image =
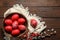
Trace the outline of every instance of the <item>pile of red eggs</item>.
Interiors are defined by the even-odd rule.
[[[4,19],[4,29],[8,34],[9,32],[12,36],[16,36],[19,35],[24,32],[26,31],[27,26],[25,25],[26,23],[26,19],[20,15],[16,13],[8,16],[6,16],[8,17]],[[10,16],[10,17],[9,18],[9,16]]]

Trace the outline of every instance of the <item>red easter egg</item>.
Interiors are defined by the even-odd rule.
[[[31,25],[35,28],[37,25],[37,21],[35,19],[31,19]]]
[[[25,23],[25,19],[23,18],[19,18],[18,20],[19,24],[24,24]]]
[[[18,20],[19,16],[18,14],[14,14],[13,16],[12,14],[12,19],[13,21]]]
[[[12,24],[12,20],[10,19],[6,19],[5,22],[5,24],[10,25]]]
[[[11,32],[12,36],[16,36],[20,34],[20,30],[16,29],[11,31],[13,32],[12,33]]]
[[[12,24],[13,29],[19,28],[18,27],[18,22],[16,21],[15,20]]]
[[[26,30],[26,26],[22,25],[20,25],[18,26],[19,30],[23,31]]]
[[[7,32],[11,32],[12,30],[12,26],[6,26],[5,29]]]

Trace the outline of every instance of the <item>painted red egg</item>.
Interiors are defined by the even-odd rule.
[[[18,14],[14,14],[13,16],[12,14],[12,19],[13,21],[18,20],[19,16]]]
[[[5,24],[10,25],[12,24],[12,20],[10,19],[6,19],[5,22]]]
[[[12,34],[11,32],[12,36],[18,36],[20,34],[20,30],[18,29],[12,30]]]
[[[18,26],[19,30],[23,31],[26,30],[26,26],[22,25],[20,25]]]
[[[31,19],[31,25],[35,28],[37,25],[37,21],[35,19]]]
[[[12,26],[6,26],[5,28],[6,32],[11,32],[12,30]]]
[[[19,24],[24,24],[25,23],[25,19],[23,18],[19,18],[18,20]]]
[[[12,24],[13,29],[19,28],[18,27],[18,22],[16,21],[15,20]]]

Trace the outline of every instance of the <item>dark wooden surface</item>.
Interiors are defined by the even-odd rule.
[[[19,4],[23,4],[26,8],[28,5],[30,13],[34,14],[34,13],[38,15],[39,17],[40,15],[45,22],[46,22],[47,28],[47,29],[50,28],[54,28],[57,32],[55,36],[48,38],[42,39],[45,40],[60,40],[60,0],[0,0],[0,40],[3,40],[3,33],[1,29],[1,28],[3,25],[2,24],[4,12],[9,8],[13,6],[13,5],[18,3]]]

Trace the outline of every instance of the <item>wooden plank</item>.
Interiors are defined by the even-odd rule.
[[[60,28],[60,18],[42,18],[43,22],[44,20],[47,26],[47,28]]]
[[[0,27],[0,40],[4,40],[4,33]]]
[[[43,40],[60,40],[60,28],[56,29],[55,29],[57,33],[55,34],[57,35],[53,35],[49,37],[47,37]],[[48,28],[46,29],[47,31],[48,29]],[[50,29],[51,28],[49,28],[49,29]]]
[[[60,19],[54,18],[43,18],[42,20],[46,22],[47,28],[46,29],[54,28],[57,32],[57,33],[55,36],[48,38],[47,37],[43,40],[49,40],[47,39],[51,40],[58,39],[59,40],[60,38]],[[2,23],[3,19],[1,17],[0,20],[0,30],[3,25]],[[4,40],[2,38],[4,37],[2,33],[3,33],[1,29],[0,32],[1,36],[0,34],[0,39]]]
[[[60,28],[60,19],[54,18],[42,18],[43,22],[44,20],[47,26],[47,28]],[[3,24],[3,20],[4,19],[0,18],[0,25],[2,28]]]
[[[0,6],[11,6],[15,4],[22,4],[26,6],[60,6],[60,0],[51,0],[53,1],[49,0],[0,0]]]
[[[44,17],[60,17],[60,7],[29,7],[31,13],[36,14],[39,16]]]
[[[46,37],[43,39],[40,40],[60,40],[60,34],[59,36],[60,32],[59,30],[60,30],[60,29],[55,29],[57,32],[56,34],[49,37]],[[48,29],[48,28],[46,29],[47,31]],[[49,29],[50,29],[51,28],[49,28]],[[44,31],[45,31],[45,30],[44,29]],[[16,37],[16,39],[17,39],[17,38]]]
[[[49,40],[47,39],[52,40],[60,40],[60,28],[55,28],[56,32],[57,31],[56,35],[54,35],[50,37],[46,37],[42,40]],[[3,39],[4,36],[2,35],[4,35],[1,29],[0,32],[0,40],[4,40]],[[48,31],[48,28],[47,29]],[[49,27],[49,29],[50,29],[50,28]]]
[[[39,15],[37,16],[46,17],[60,17],[60,7],[39,7],[35,6],[35,7],[30,6],[29,9],[30,13],[35,14]],[[5,11],[9,8],[12,8],[10,7],[0,7],[0,17],[3,17]]]

